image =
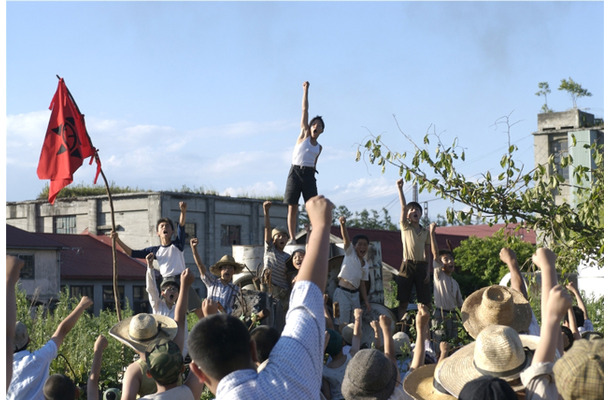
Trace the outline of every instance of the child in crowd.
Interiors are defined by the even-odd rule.
[[[299,270],[305,254],[305,249],[298,248],[293,251],[291,256],[286,263],[287,273],[287,279],[290,281],[291,287],[294,283]]]
[[[576,324],[578,328],[578,332],[582,335],[583,333],[588,332],[594,331],[594,327],[591,321],[588,316],[587,310],[581,295],[577,288],[576,288],[572,282],[568,282],[566,288],[571,292],[577,303],[577,306],[572,306],[573,311],[576,319]]]
[[[53,335],[44,346],[32,353],[27,350],[30,340],[26,325],[19,321],[16,324],[13,344],[15,348],[6,350],[13,351],[12,379],[8,388],[7,399],[12,400],[40,400],[44,398],[43,391],[44,384],[49,376],[49,368],[51,363],[56,356],[65,338],[75,325],[85,310],[94,304],[90,297],[84,296],[70,314],[60,322]]]
[[[198,238],[191,238],[190,243],[195,261],[200,273],[200,277],[207,289],[207,298],[219,303],[220,310],[228,314],[232,313],[236,297],[240,290],[238,286],[232,283],[233,275],[240,272],[244,269],[244,265],[236,262],[232,256],[228,255],[224,255],[216,264],[212,265],[208,271],[201,259],[197,250]]]
[[[460,323],[459,314],[463,301],[461,291],[458,283],[452,276],[455,269],[455,264],[453,253],[448,250],[439,250],[435,234],[436,224],[432,222],[429,227],[430,235],[431,249],[433,257],[434,273],[434,299],[435,307],[433,325],[433,331],[435,347],[437,354],[440,350],[438,343],[444,341],[458,338],[458,327]]]
[[[162,218],[157,221],[156,232],[160,240],[160,245],[155,246],[151,246],[141,250],[133,250],[120,239],[116,231],[111,231],[111,236],[115,239],[117,244],[131,257],[138,258],[144,258],[151,252],[156,260],[157,258],[160,273],[163,278],[172,278],[178,282],[180,274],[186,267],[183,253],[184,249],[186,235],[184,229],[186,221],[186,214],[187,206],[186,202],[179,202],[180,216],[176,238],[172,240],[174,229],[172,221],[168,218]],[[201,299],[192,287],[189,294],[189,310],[196,310],[200,308]]]
[[[354,311],[354,325],[350,350],[346,355],[343,351],[343,336],[335,329],[326,331],[326,352],[331,358],[323,368],[323,392],[328,400],[340,400],[343,398],[341,394],[341,386],[347,365],[353,356],[359,351],[361,338],[362,309],[356,308]]]
[[[369,245],[368,237],[364,235],[356,235],[351,241],[347,230],[345,216],[339,218],[343,240],[345,254],[338,277],[338,284],[333,295],[333,301],[339,303],[339,317],[336,323],[339,329],[343,329],[344,325],[350,322],[356,308],[361,308],[361,297],[367,312],[371,310],[365,283],[369,278],[369,264],[366,258]]]
[[[274,298],[279,300],[284,315],[288,309],[288,307],[291,285],[286,274],[286,263],[291,256],[284,251],[288,238],[288,234],[283,228],[276,228],[272,229],[270,224],[269,211],[272,205],[271,201],[264,201],[263,207],[265,226],[264,236],[265,240],[264,258],[262,274],[263,283],[270,283],[271,287],[271,292]]]
[[[302,193],[305,203],[310,198],[317,195],[317,190],[315,174],[317,172],[316,167],[318,158],[322,150],[322,146],[317,141],[318,137],[322,134],[325,126],[321,116],[316,116],[310,122],[308,115],[308,96],[309,82],[305,81],[303,87],[301,130],[292,154],[292,164],[287,178],[286,187],[284,198],[284,203],[288,204],[287,220],[289,235],[289,245],[296,244],[296,232],[298,212],[298,202]]]
[[[402,178],[397,181],[397,185],[401,207],[400,225],[403,250],[403,258],[398,275],[393,277],[397,284],[399,305],[398,310],[398,318],[402,319],[407,310],[413,285],[415,284],[417,299],[418,303],[426,305],[430,308],[431,303],[430,276],[432,272],[430,260],[430,237],[427,231],[421,226],[420,221],[423,211],[421,205],[416,202],[406,203],[403,188],[404,182]]]

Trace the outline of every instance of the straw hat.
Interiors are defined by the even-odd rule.
[[[210,267],[210,272],[216,276],[220,276],[220,271],[223,266],[234,266],[234,274],[238,274],[246,267],[242,264],[236,262],[234,258],[230,255],[224,255],[219,261]]]
[[[451,400],[456,398],[450,394],[446,394],[436,388],[434,384],[434,372],[437,364],[427,364],[412,371],[407,375],[403,383],[403,387],[406,393],[416,400]],[[437,382],[436,386],[440,386]],[[438,388],[443,390],[442,387]]]
[[[484,375],[489,375],[498,377],[509,382],[516,392],[524,388],[520,380],[520,373],[531,364],[531,359],[540,339],[538,336],[520,335],[513,328],[502,325],[490,325],[482,330],[477,337],[475,342],[470,343],[439,363],[434,374],[434,378],[446,390],[457,398],[460,392],[466,383]],[[526,347],[530,351],[525,351]]]
[[[149,346],[155,345],[164,339],[171,340],[176,336],[177,330],[177,324],[172,318],[158,314],[153,314],[141,313],[123,320],[116,324],[109,330],[109,334],[121,342],[138,352],[145,352]]]
[[[350,323],[346,325],[345,325],[342,330],[342,335],[343,339],[347,344],[351,345],[353,338],[354,323]]]
[[[481,330],[487,326],[493,324],[510,326],[518,332],[527,332],[529,326],[531,322],[532,311],[528,301],[521,292],[505,286],[493,285],[477,290],[465,299],[461,309],[463,325],[467,332],[475,339]]]

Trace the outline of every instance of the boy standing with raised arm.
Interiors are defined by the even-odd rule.
[[[302,109],[301,130],[294,148],[292,158],[292,165],[287,180],[284,198],[284,203],[288,204],[288,209],[287,220],[289,235],[289,245],[296,244],[296,231],[298,212],[298,202],[302,193],[305,203],[310,198],[317,195],[317,189],[315,176],[317,161],[323,147],[317,141],[318,137],[324,130],[324,123],[321,116],[317,116],[308,122],[308,94],[309,82],[303,82],[303,94]]]
[[[125,252],[129,256],[135,258],[145,258],[149,253],[153,253],[154,257],[158,261],[160,274],[164,279],[169,278],[173,278],[179,285],[181,272],[186,268],[183,251],[184,251],[185,241],[186,236],[184,228],[186,221],[186,214],[187,206],[186,202],[179,202],[180,214],[179,222],[176,233],[176,238],[172,239],[174,232],[174,227],[170,218],[162,218],[157,221],[156,232],[160,240],[160,245],[154,246],[150,246],[141,250],[133,250],[120,239],[117,232],[112,231],[111,236],[115,238],[116,242]],[[194,310],[200,307],[201,299],[192,287],[189,293],[189,310]]]
[[[400,227],[403,250],[403,259],[399,271],[399,275],[394,277],[398,287],[398,298],[399,302],[398,313],[398,319],[402,318],[407,309],[413,284],[415,284],[418,303],[423,304],[430,307],[431,300],[430,277],[432,270],[430,261],[430,238],[427,230],[423,228],[419,222],[422,215],[422,209],[420,204],[416,202],[406,203],[403,188],[404,183],[402,178],[397,181],[397,185],[401,207]]]

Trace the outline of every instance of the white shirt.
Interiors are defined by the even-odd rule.
[[[32,353],[27,350],[23,350],[14,354],[13,367],[13,374],[6,398],[9,400],[44,400],[43,390],[44,384],[49,376],[49,369],[51,361],[57,356],[58,349],[56,344],[53,340],[49,340],[44,346]]]
[[[246,400],[251,399],[287,400],[305,400],[318,399],[320,395],[323,361],[325,324],[322,293],[314,283],[307,281],[297,281],[291,293],[290,307],[286,317],[286,324],[281,336],[270,354],[267,366],[259,373],[254,370],[240,370],[233,372],[221,379],[217,388],[216,399],[220,400],[225,399]]]
[[[341,268],[338,277],[344,279],[358,289],[360,285],[360,281],[368,281],[369,262],[366,259],[363,266],[352,244],[345,250],[345,254]]]
[[[294,150],[293,148],[292,163],[294,165],[308,167],[315,167],[316,160],[320,153],[320,145],[318,142],[315,146],[311,144],[311,139],[312,138],[308,137],[300,143],[295,145]]]

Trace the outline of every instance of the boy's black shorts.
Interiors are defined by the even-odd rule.
[[[283,202],[286,204],[297,204],[302,193],[305,203],[310,198],[318,195],[315,174],[315,167],[304,167],[292,165],[287,179],[285,193]]]

